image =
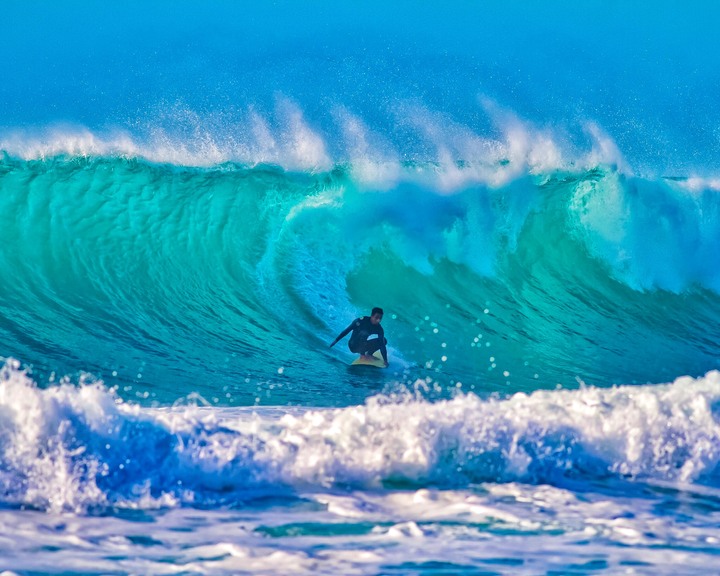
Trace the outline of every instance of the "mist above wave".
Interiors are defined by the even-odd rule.
[[[412,102],[399,103],[390,110],[382,125],[374,126],[345,106],[337,105],[322,119],[311,119],[292,99],[278,98],[273,113],[263,114],[250,108],[245,113],[201,114],[178,104],[160,112],[152,121],[139,123],[132,129],[122,128],[99,130],[71,124],[54,124],[42,127],[7,129],[0,132],[0,149],[10,156],[26,160],[49,159],[56,157],[138,157],[152,162],[207,167],[232,162],[246,165],[271,164],[293,171],[323,172],[340,165],[348,166],[355,180],[370,188],[388,190],[402,181],[413,180],[413,170],[405,169],[409,164],[423,173],[438,190],[452,192],[474,184],[502,185],[526,173],[546,173],[562,169],[584,170],[602,164],[627,167],[618,148],[596,123],[583,122],[577,129],[582,145],[572,140],[563,131],[534,125],[486,98],[480,98],[477,104],[490,121],[490,128],[464,124],[443,113]]]

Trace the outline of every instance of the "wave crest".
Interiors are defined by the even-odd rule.
[[[23,160],[50,159],[56,157],[128,157],[183,166],[208,167],[231,162],[245,165],[272,164],[293,171],[328,171],[337,166],[349,166],[355,180],[367,187],[388,189],[402,182],[423,182],[446,194],[474,185],[501,186],[522,175],[548,173],[557,170],[584,170],[601,164],[616,165],[629,172],[617,147],[595,122],[580,124],[580,137],[586,149],[579,147],[559,129],[541,128],[486,98],[480,98],[480,105],[490,123],[490,127],[475,127],[458,122],[448,115],[417,104],[401,102],[392,107],[381,125],[373,126],[343,105],[332,106],[327,118],[309,119],[301,107],[289,98],[277,97],[273,113],[263,113],[251,107],[244,113],[216,113],[201,115],[180,102],[158,110],[157,117],[151,122],[136,122],[131,129],[120,127],[102,132],[83,126],[59,124],[33,129],[5,129],[0,135],[0,151]],[[414,166],[432,166],[433,170],[404,170],[408,162]]]

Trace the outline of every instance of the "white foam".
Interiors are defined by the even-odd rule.
[[[508,400],[484,402],[472,395],[432,404],[417,402],[385,405],[374,399],[365,406],[334,411],[308,412],[301,417],[283,417],[281,433],[269,439],[266,446],[278,473],[288,481],[327,485],[338,482],[371,486],[391,479],[421,482],[443,479],[524,478],[586,466],[591,474],[604,472],[692,481],[714,470],[718,463],[720,430],[713,413],[713,405],[720,397],[720,373],[712,372],[704,380],[681,379],[671,385],[571,391],[536,392],[531,395],[517,394]]]
[[[453,561],[458,566],[496,566],[497,558],[516,558],[519,544],[528,567],[556,570],[600,554],[611,570],[631,561],[678,567],[700,574],[720,538],[713,504],[718,489],[691,483],[716,484],[720,449],[720,372],[699,379],[683,378],[666,385],[537,392],[484,401],[472,395],[433,403],[414,398],[373,398],[364,405],[339,409],[141,408],[123,403],[99,384],[63,385],[41,390],[12,362],[3,369],[0,380],[0,483],[4,508],[0,512],[0,554],[15,571],[50,572],[59,564],[70,571],[95,570],[161,574],[182,571],[225,573],[373,574],[389,566]],[[82,514],[95,506],[139,509],[152,523],[115,515]],[[49,513],[8,508],[8,504],[38,507]],[[253,497],[264,496],[256,507]]]
[[[313,490],[345,484],[371,490],[391,482],[459,486],[485,481],[553,482],[570,472],[575,478],[614,474],[626,477],[678,482],[714,481],[720,459],[720,428],[715,414],[720,403],[720,373],[712,372],[700,379],[682,378],[669,385],[601,389],[589,387],[574,391],[538,391],[530,395],[519,393],[505,400],[482,400],[472,394],[434,403],[409,398],[401,401],[376,396],[362,406],[288,413],[281,417],[220,410],[144,410],[123,403],[99,385],[61,385],[40,391],[25,374],[10,365],[3,368],[0,389],[1,482],[6,503],[28,504],[52,510],[81,510],[88,506],[108,504],[143,508],[244,498],[243,494],[267,488],[277,493],[283,486]]]
[[[454,566],[498,569],[498,559],[513,559],[512,573],[566,570],[568,565],[586,562],[588,557],[602,557],[609,571],[622,572],[630,563],[654,566],[660,574],[682,566],[682,573],[705,574],[720,535],[711,505],[692,507],[692,522],[686,521],[695,492],[683,492],[680,500],[664,502],[646,493],[641,497],[585,492],[578,494],[549,486],[531,486],[513,483],[480,485],[471,490],[342,491],[298,494],[304,506],[244,506],[240,511],[217,509],[177,509],[147,516],[152,522],[141,522],[112,515],[101,517],[45,514],[31,511],[0,510],[0,553],[7,565],[20,572],[53,572],[60,564],[65,570],[167,574],[179,572],[285,574],[376,574],[392,567],[433,566],[450,561]],[[325,503],[341,499],[358,511],[352,518],[338,513]],[[522,562],[518,561],[518,547],[523,548]],[[677,515],[671,512],[681,503]]]

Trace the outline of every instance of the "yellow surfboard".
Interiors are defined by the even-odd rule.
[[[354,360],[351,364],[353,366],[370,366],[380,368],[386,368],[385,363],[380,352],[378,351],[373,355],[373,359],[367,359],[361,356]]]

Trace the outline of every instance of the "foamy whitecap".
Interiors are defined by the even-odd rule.
[[[529,395],[518,393],[506,399],[483,400],[471,394],[436,402],[413,399],[371,398],[366,404],[339,409],[288,411],[285,415],[229,409],[143,409],[123,403],[98,384],[40,389],[10,362],[2,369],[0,389],[0,422],[3,501],[10,505],[24,504],[56,510],[77,510],[99,505],[149,507],[185,502],[197,505],[239,501],[258,490],[309,489],[346,485],[368,489],[390,483],[459,487],[483,481],[561,484],[566,476],[577,480],[612,475],[630,478],[716,484],[720,450],[720,425],[717,420],[717,407],[720,403],[720,373],[714,371],[699,379],[681,378],[670,385],[582,389],[574,391],[537,391]]]

